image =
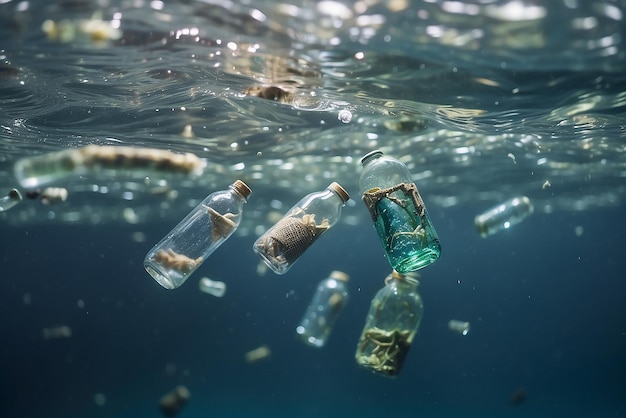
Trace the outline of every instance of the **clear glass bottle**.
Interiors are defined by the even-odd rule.
[[[312,193],[306,196],[297,203],[273,226],[257,239],[253,246],[254,250],[273,271],[278,274],[285,274],[303,253],[327,230],[337,223],[341,214],[341,209],[349,198],[348,194],[338,183],[333,182],[325,190]]]
[[[364,328],[359,340],[355,356],[357,363],[361,366],[383,375],[392,377],[399,374],[403,365],[422,318],[423,306],[421,298],[417,292],[419,282],[416,278],[393,271],[385,280],[385,285],[372,300]]]
[[[251,192],[250,188],[241,180],[237,180],[226,190],[215,192],[208,196],[158,243],[148,253],[144,260],[144,266],[146,270],[159,284],[168,289],[173,289],[181,286],[194,271],[235,231],[241,220],[242,207]]]
[[[363,169],[359,182],[362,198],[371,216],[381,241],[387,258],[392,268],[402,273],[418,270],[429,265],[439,258],[441,253],[441,248],[438,236],[433,226],[423,201],[416,187],[406,166],[400,161],[383,155],[382,151],[376,150],[364,156],[361,161]]]
[[[324,279],[319,283],[316,291],[296,331],[302,341],[312,346],[319,347],[324,346],[331,332],[338,317],[349,298],[347,283],[350,277],[346,273],[339,271],[332,271],[328,278]]]
[[[474,222],[478,232],[482,238],[485,238],[521,222],[527,217],[533,213],[534,208],[529,198],[525,196],[520,196],[511,199],[492,208],[481,214],[476,216]]]

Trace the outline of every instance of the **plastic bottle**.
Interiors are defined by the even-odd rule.
[[[492,208],[485,212],[475,217],[475,225],[481,237],[485,238],[519,223],[533,213],[534,209],[532,203],[529,198],[525,196],[513,198]]]
[[[341,213],[341,209],[349,198],[348,194],[338,183],[333,182],[325,190],[312,193],[304,197],[289,210],[278,222],[257,239],[253,246],[254,250],[273,271],[278,274],[285,274],[297,260],[316,240],[339,220]]]
[[[187,279],[237,228],[241,220],[242,207],[251,192],[250,188],[241,180],[237,180],[226,190],[215,192],[208,196],[159,242],[152,249],[146,256],[144,260],[144,266],[147,271],[159,284],[168,289],[173,289],[182,285]]]
[[[416,278],[393,271],[385,280],[385,285],[372,300],[364,328],[359,340],[355,356],[357,363],[361,366],[383,375],[393,377],[400,373],[409,350],[422,318],[423,306],[421,298],[417,292],[418,282]]]
[[[402,273],[418,270],[429,265],[438,259],[441,253],[441,248],[438,236],[433,226],[423,201],[416,187],[406,166],[400,161],[383,155],[382,151],[376,150],[364,156],[361,161],[363,169],[359,182],[362,198],[371,216],[389,262],[393,269]]]
[[[0,212],[2,212],[10,209],[22,201],[22,197],[20,193],[17,189],[11,189],[6,196],[0,197]]]
[[[324,346],[331,332],[338,317],[343,309],[349,298],[347,283],[349,277],[346,273],[339,271],[332,271],[328,278],[324,279],[319,283],[316,291],[299,325],[296,329],[297,333],[304,342],[315,347],[320,347]]]

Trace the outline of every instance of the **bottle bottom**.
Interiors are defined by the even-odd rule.
[[[162,286],[167,289],[173,289],[178,287],[187,279],[176,270],[166,269],[159,265],[156,265],[152,263],[145,263],[144,266],[145,270]]]
[[[401,257],[389,256],[388,259],[393,268],[400,273],[406,273],[419,270],[435,262],[440,256],[440,252],[429,248],[421,251],[406,255]]]

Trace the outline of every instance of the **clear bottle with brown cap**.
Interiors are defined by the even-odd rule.
[[[322,280],[318,285],[315,293],[299,325],[297,326],[296,331],[302,341],[314,347],[323,347],[330,335],[336,321],[348,300],[349,296],[347,284],[349,279],[349,275],[343,272],[335,270],[330,273],[329,277]]]
[[[365,325],[359,340],[355,356],[357,363],[362,366],[382,375],[392,377],[400,373],[409,350],[422,318],[423,304],[420,296],[417,292],[418,283],[417,274],[405,275],[394,270],[390,275],[385,278],[385,285],[376,295],[371,302]]]
[[[333,182],[325,190],[312,193],[304,197],[289,210],[278,222],[257,239],[253,246],[254,250],[273,271],[278,274],[285,274],[303,253],[325,232],[337,223],[341,215],[341,209],[349,198],[348,194],[338,183]]]
[[[236,229],[240,224],[243,206],[252,190],[243,181],[237,180],[225,190],[215,192],[209,195],[158,243],[148,253],[144,260],[144,266],[146,270],[159,284],[168,289],[173,289],[182,285],[188,278]]]

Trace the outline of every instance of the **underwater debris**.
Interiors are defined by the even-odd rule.
[[[6,211],[10,209],[22,201],[22,196],[17,189],[11,189],[6,196],[0,197],[0,212]]]
[[[203,292],[212,295],[216,297],[223,297],[226,291],[226,286],[225,282],[212,280],[206,277],[202,277],[199,282],[199,289]]]
[[[534,209],[532,203],[528,197],[524,196],[515,197],[490,209],[483,213],[476,216],[474,222],[477,230],[483,239],[519,223],[532,214]]]
[[[448,322],[448,328],[452,331],[460,334],[464,336],[468,334],[470,329],[470,324],[469,322],[452,319]]]
[[[88,145],[84,147],[68,149],[33,157],[29,157],[16,161],[14,168],[14,175],[23,187],[31,188],[62,179],[73,174],[85,174],[91,171],[102,169],[127,172],[139,171],[141,175],[145,175],[145,170],[151,170],[156,172],[201,175],[204,169],[206,161],[191,153],[176,153],[167,150],[151,148],[139,148],[123,146],[110,146]]]
[[[266,345],[262,345],[257,348],[247,352],[244,355],[244,360],[248,363],[253,363],[268,358],[271,354],[270,348]]]
[[[177,387],[162,397],[159,403],[159,408],[164,415],[169,418],[175,417],[180,411],[188,402],[190,398],[190,392],[186,387],[181,385]]]

